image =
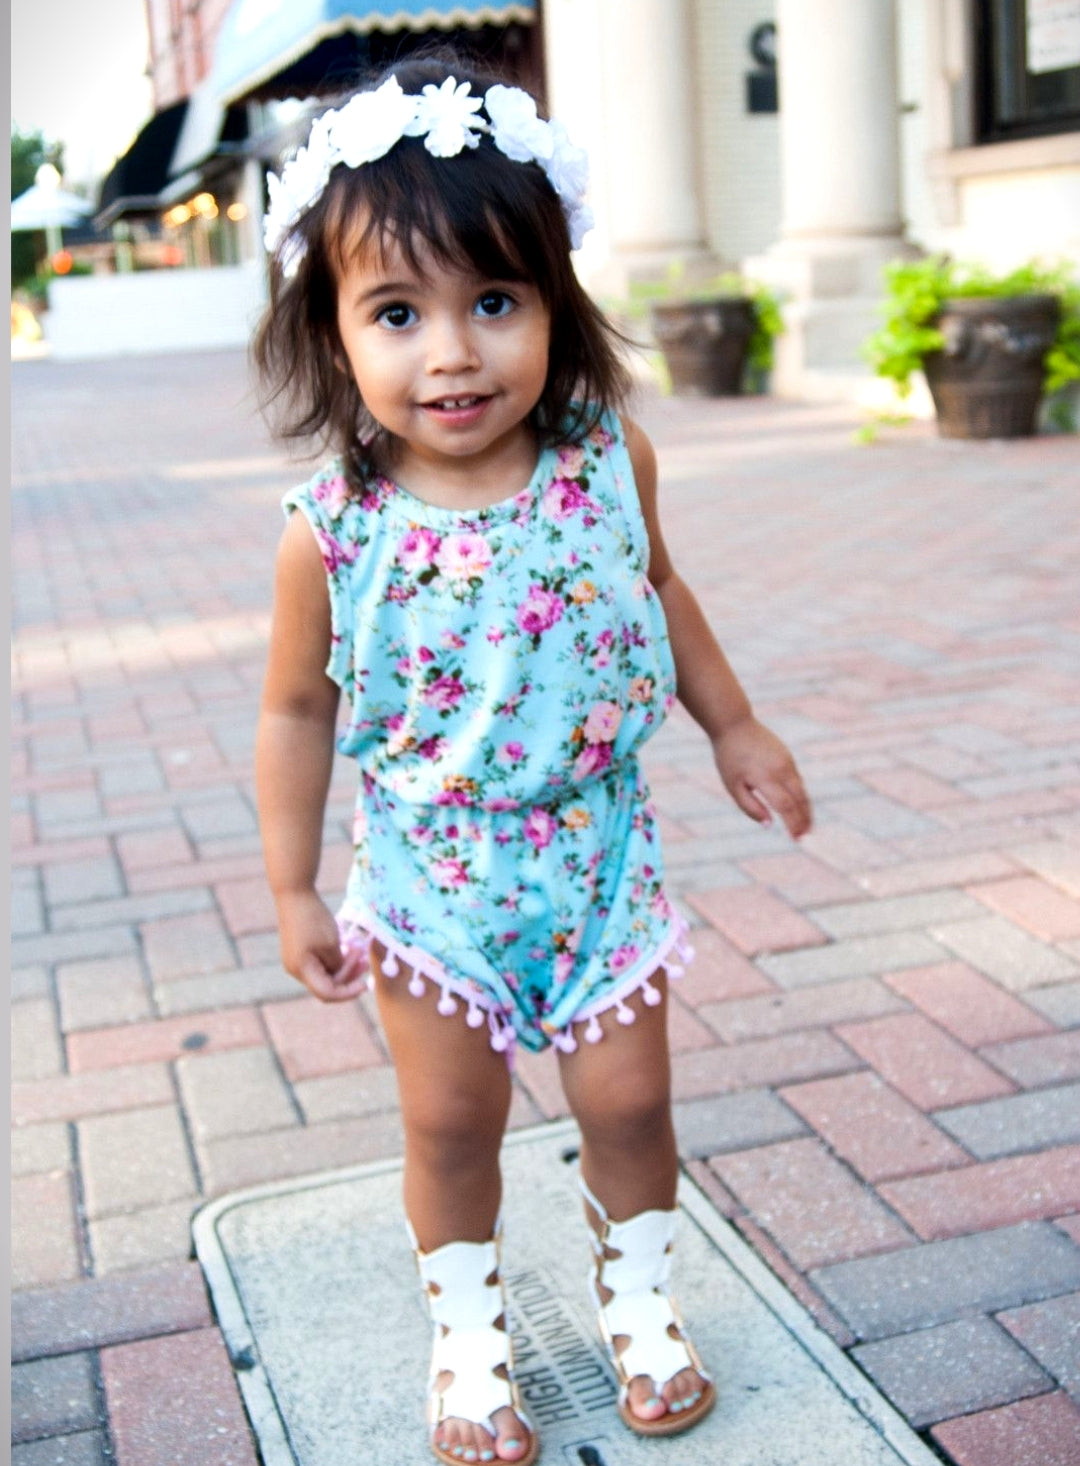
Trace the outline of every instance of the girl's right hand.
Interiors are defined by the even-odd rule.
[[[315,890],[283,894],[277,901],[282,960],[285,969],[316,997],[325,1002],[344,1002],[358,997],[366,987],[368,964],[365,954],[355,948],[343,955],[337,924],[332,914]]]

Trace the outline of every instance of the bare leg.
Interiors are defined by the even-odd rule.
[[[664,996],[661,1004],[650,1009],[638,993],[627,1001],[635,1013],[634,1024],[620,1025],[613,1010],[600,1016],[603,1038],[593,1046],[580,1038],[575,1052],[558,1055],[565,1095],[582,1133],[581,1169],[585,1181],[613,1221],[624,1221],[649,1209],[670,1210],[675,1206],[678,1161],[670,1105],[670,1063],[666,1031],[667,997],[666,979],[652,980]],[[702,1380],[695,1370],[687,1368],[667,1381],[658,1400],[651,1381],[642,1375],[630,1382],[629,1403],[634,1413],[646,1420],[659,1419],[672,1405],[679,1407],[702,1389]],[[591,1206],[585,1207],[589,1223],[599,1232],[600,1219]],[[617,1351],[629,1342],[621,1334],[614,1341]]]
[[[404,1194],[406,1211],[422,1252],[431,1252],[451,1241],[486,1242],[492,1237],[501,1199],[499,1155],[510,1103],[510,1080],[505,1057],[491,1050],[487,1026],[470,1030],[465,1021],[464,1004],[456,1015],[444,1016],[437,1012],[438,991],[430,986],[420,999],[408,993],[409,971],[404,968],[392,980],[381,973],[381,949],[374,947],[372,957],[378,1006],[396,1070],[405,1132]],[[460,1447],[463,1461],[519,1460],[527,1454],[531,1439],[513,1410],[495,1411],[496,1440],[482,1426],[459,1420],[443,1421],[436,1438],[445,1451]]]

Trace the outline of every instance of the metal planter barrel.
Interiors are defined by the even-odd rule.
[[[946,336],[944,348],[924,358],[924,371],[936,410],[940,435],[953,438],[1009,438],[1035,434],[1042,391],[1044,357],[1054,341],[1060,313],[1059,299],[1047,293],[1010,297],[959,297],[948,300],[933,323]]]
[[[755,306],[753,301],[743,297],[716,297],[699,301],[652,303],[650,313],[653,334],[668,366],[673,391],[680,395],[705,396],[737,395],[740,391],[750,338],[755,328]]]

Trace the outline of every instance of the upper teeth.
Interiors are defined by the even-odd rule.
[[[449,408],[458,408],[470,406],[477,400],[475,396],[468,396],[466,397],[441,399],[438,404],[440,407]]]

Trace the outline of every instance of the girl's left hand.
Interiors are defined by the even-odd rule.
[[[731,725],[714,743],[715,760],[724,785],[740,808],[751,818],[764,825],[772,824],[772,809],[779,815],[792,838],[798,839],[812,827],[812,806],[793,758],[783,741],[751,716]]]

